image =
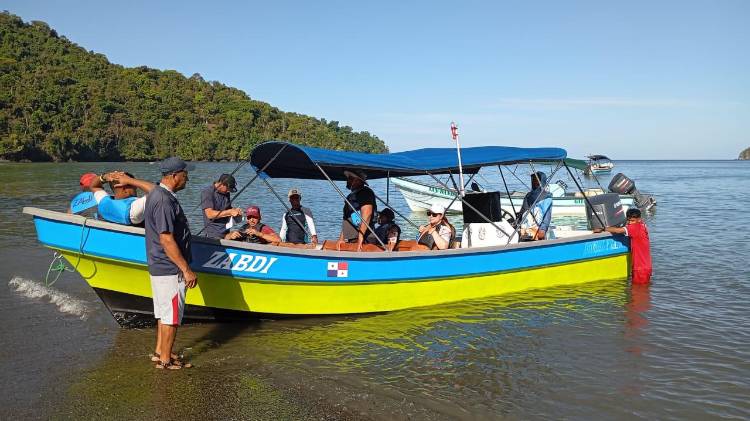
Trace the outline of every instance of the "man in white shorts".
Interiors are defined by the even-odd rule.
[[[148,194],[145,206],[145,234],[148,268],[151,279],[154,313],[157,323],[157,339],[153,358],[157,363],[155,368],[166,369],[178,369],[190,366],[181,361],[172,351],[176,335],[177,327],[181,324],[185,305],[186,288],[193,288],[197,283],[197,277],[189,265],[192,259],[191,250],[191,235],[186,216],[175,195],[177,191],[184,189],[187,182],[190,168],[187,163],[176,157],[166,159],[160,163],[162,178],[159,184]]]

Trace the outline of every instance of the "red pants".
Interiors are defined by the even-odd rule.
[[[646,284],[650,283],[650,278],[653,272],[649,269],[644,270],[633,270],[632,275],[632,284]]]

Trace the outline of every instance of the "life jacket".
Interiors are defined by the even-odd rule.
[[[348,218],[353,226],[358,227],[361,223],[361,215],[360,210],[362,205],[358,202],[357,193],[362,189],[358,189],[351,192],[347,195],[347,200],[351,205],[354,209],[354,211],[350,208],[348,204],[344,203],[344,214],[352,212]]]
[[[307,234],[307,224],[305,215],[301,209],[297,210],[291,208],[290,211],[285,213],[284,216],[287,227],[286,238],[286,242],[298,244],[307,244],[309,241]]]
[[[243,233],[243,237],[244,241],[251,243],[264,244],[268,244],[269,242],[255,235],[248,235]],[[257,231],[262,232],[262,230],[266,225],[260,222],[259,221],[255,228]],[[245,227],[246,230],[249,227]]]
[[[428,235],[424,234],[419,238],[418,243],[427,246],[431,250],[435,248],[435,243],[434,239],[432,235]],[[445,225],[449,228],[451,232],[451,236],[447,248],[451,248],[455,239],[456,234],[454,229],[450,225],[444,224],[442,222],[436,226],[436,232],[439,233],[441,226]]]
[[[130,215],[130,210],[133,202],[139,198],[137,197],[131,197],[120,199],[116,199],[108,195],[101,200],[98,206],[98,214],[101,219],[111,222],[127,225],[131,224]]]
[[[383,244],[387,244],[389,239],[388,234],[391,228],[395,226],[398,230],[400,236],[401,231],[399,226],[394,222],[389,222],[378,226],[374,231],[374,235],[370,233],[367,238],[367,243],[373,244],[380,245],[380,242],[373,236],[377,236]]]

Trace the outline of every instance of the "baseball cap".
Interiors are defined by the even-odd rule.
[[[302,195],[300,190],[296,188],[293,188],[289,190],[288,194],[288,198],[290,198],[295,195],[301,196],[300,197],[301,199]]]
[[[255,217],[260,218],[261,216],[260,208],[256,206],[251,206],[247,208],[246,212],[246,216],[249,217]]]
[[[445,208],[442,206],[438,204],[433,204],[430,208],[429,212],[436,214],[444,214],[445,212]]]
[[[80,177],[79,181],[80,187],[90,187],[92,181],[94,181],[98,176],[98,175],[92,172],[87,172],[89,173],[85,173]]]
[[[236,186],[236,181],[234,177],[232,175],[228,174],[223,174],[218,178],[218,183],[226,185],[228,187],[229,191],[233,193],[237,191]]]
[[[159,166],[160,172],[164,175],[181,171],[191,171],[195,168],[193,164],[189,164],[183,160],[178,157],[169,157],[160,162]]]

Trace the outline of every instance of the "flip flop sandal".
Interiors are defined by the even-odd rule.
[[[192,364],[188,362],[184,362],[178,359],[173,359],[169,362],[172,364],[178,366],[182,368],[192,368],[193,366]]]
[[[159,361],[155,366],[156,369],[173,370],[177,370],[182,369],[182,365],[176,365],[171,362],[172,361],[168,362]]]
[[[158,353],[153,353],[149,355],[149,356],[152,362],[158,362],[162,359],[160,359],[160,354]],[[175,358],[171,358],[174,360],[181,360],[182,358],[182,356],[178,356]],[[173,354],[176,355],[178,354]]]

